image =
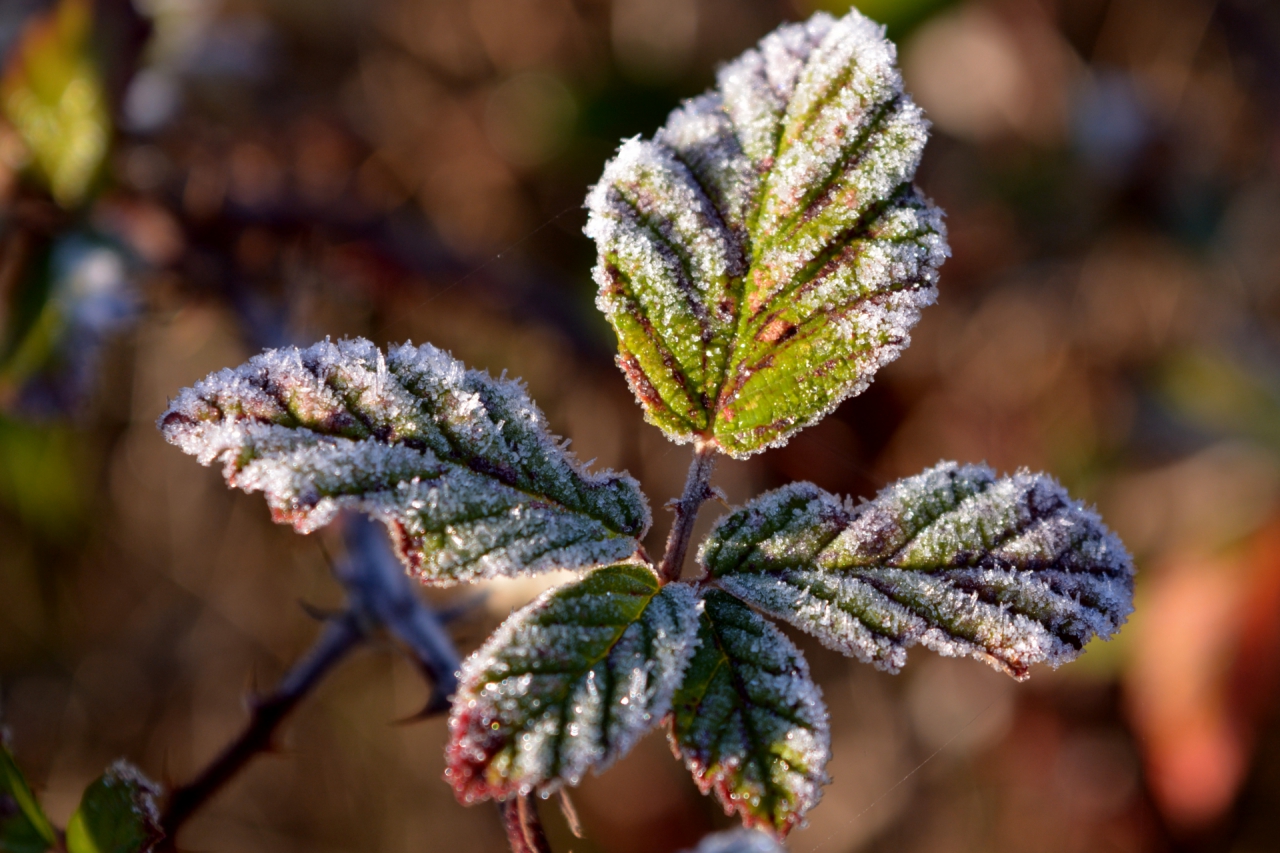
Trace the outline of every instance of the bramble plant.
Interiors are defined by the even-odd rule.
[[[406,567],[423,583],[438,585],[567,569],[586,573],[514,613],[460,668],[450,719],[446,777],[463,803],[502,800],[512,850],[546,850],[529,797],[546,797],[610,765],[660,722],[697,784],[750,827],[783,839],[820,799],[830,752],[828,715],[803,655],[774,622],[782,621],[847,655],[895,673],[917,643],[946,656],[973,656],[1021,680],[1037,662],[1056,667],[1077,657],[1092,638],[1114,635],[1132,610],[1133,565],[1122,544],[1094,514],[1043,473],[999,476],[985,466],[945,462],[857,504],[799,482],[759,496],[721,518],[696,551],[697,576],[682,577],[696,513],[715,493],[709,482],[718,453],[741,459],[779,445],[867,387],[878,369],[901,354],[922,308],[932,303],[947,248],[942,213],[911,184],[927,137],[927,121],[903,88],[894,49],[879,26],[856,12],[783,26],[719,72],[716,89],[680,106],[653,138],[625,141],[588,197],[587,233],[598,245],[598,305],[617,334],[620,365],[648,420],[674,441],[693,444],[693,460],[662,558],[652,561],[641,544],[652,518],[638,483],[625,474],[590,471],[573,458],[519,382],[474,371],[429,344],[380,349],[362,338],[271,350],[183,390],[158,421],[166,439],[205,464],[220,463],[228,485],[265,494],[274,519],[309,534],[350,510],[384,522]],[[14,769],[4,792],[22,808],[2,824],[53,841]],[[755,832],[706,841],[705,850],[774,850],[771,839]]]

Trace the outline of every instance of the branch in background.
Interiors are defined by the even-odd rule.
[[[348,591],[353,607],[358,605],[362,615],[370,624],[382,627],[407,647],[434,685],[432,697],[422,715],[426,716],[445,711],[457,686],[457,671],[460,665],[459,655],[439,615],[422,602],[416,593],[413,582],[398,559],[391,553],[380,525],[362,516],[352,515],[345,521],[344,534],[348,551],[347,559],[337,566],[336,574]]]
[[[272,694],[253,701],[250,720],[244,731],[192,782],[173,791],[161,816],[160,825],[166,836],[157,849],[162,851],[175,849],[176,834],[184,823],[249,763],[253,757],[270,749],[276,731],[285,718],[331,669],[366,639],[366,635],[359,619],[350,610],[330,621],[309,653],[289,671]]]
[[[660,576],[667,582],[679,580],[698,511],[703,503],[718,494],[709,484],[715,461],[716,450],[713,444],[697,443],[695,447],[694,456],[689,470],[684,492],[680,499],[667,505],[674,510],[675,516],[660,568]]]
[[[287,716],[339,662],[380,628],[385,630],[405,645],[433,684],[433,694],[423,717],[444,711],[457,684],[458,654],[439,617],[416,596],[411,580],[392,553],[378,526],[361,517],[350,517],[343,524],[348,553],[333,569],[349,596],[346,608],[331,620],[308,654],[286,674],[274,692],[253,701],[250,720],[243,732],[194,781],[174,790],[159,821],[166,837],[156,849],[172,852],[180,828],[259,754],[270,749],[276,732]]]

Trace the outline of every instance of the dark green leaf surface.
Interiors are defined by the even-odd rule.
[[[590,195],[587,233],[598,243],[598,304],[618,333],[620,364],[649,419],[678,441],[700,438],[737,457],[777,444],[865,388],[876,371],[903,350],[921,309],[936,297],[937,270],[948,254],[941,215],[911,184],[928,132],[920,110],[903,91],[894,48],[877,25],[854,10],[838,21],[825,14],[779,29],[719,72],[717,89],[677,109],[653,140],[627,140]]]
[[[721,520],[700,550],[700,559],[718,585],[764,611],[815,635],[827,646],[895,672],[905,663],[907,647],[917,643],[949,656],[971,655],[1022,679],[1032,663],[1043,662],[1056,666],[1075,658],[1093,636],[1110,637],[1132,612],[1133,564],[1123,546],[1094,513],[1073,499],[1050,477],[1023,472],[999,478],[986,466],[945,464],[885,488],[874,501],[855,507],[807,483],[793,484],[762,496]]]
[[[157,786],[126,762],[120,761],[86,789],[79,807],[68,823],[66,838],[68,853],[147,853],[162,836],[155,799],[159,792]]]
[[[669,710],[671,697],[693,649],[698,620],[696,596],[690,586],[678,583],[660,586],[657,576],[646,566],[626,565],[601,568],[578,582],[551,591],[511,617],[464,663],[451,717],[447,777],[462,802],[555,790],[564,784],[576,785],[588,769],[600,770],[624,753]]]
[[[15,761],[8,744],[7,732],[0,730],[0,853],[43,853],[56,843],[56,833],[37,801],[29,785]]]
[[[167,439],[204,463],[222,462],[228,485],[265,493],[274,518],[306,534],[328,523],[343,508],[365,512],[389,525],[402,558],[422,580],[443,583],[564,568],[585,568],[633,559],[649,523],[648,505],[634,480],[624,474],[587,472],[548,430],[545,418],[518,383],[475,371],[430,345],[394,347],[385,355],[366,340],[358,339],[267,351],[234,370],[223,370],[184,390],[158,421]]]
[[[704,595],[705,606],[698,633],[699,645],[672,703],[671,741],[704,794],[713,789],[728,813],[739,812],[748,827],[759,827],[784,837],[819,800],[830,753],[827,711],[801,653],[781,631],[733,597],[713,589]]]

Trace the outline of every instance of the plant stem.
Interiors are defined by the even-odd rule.
[[[346,521],[344,530],[349,556],[334,572],[346,588],[353,607],[357,605],[368,622],[381,626],[407,647],[434,685],[432,696],[423,712],[424,716],[445,711],[456,688],[460,657],[439,616],[418,597],[413,581],[389,548],[381,525],[362,516],[352,515]]]
[[[156,849],[162,853],[175,850],[176,834],[185,822],[239,773],[257,755],[269,750],[279,725],[328,672],[380,627],[406,646],[433,684],[432,698],[420,716],[429,716],[445,710],[457,685],[458,654],[438,615],[416,596],[412,582],[389,549],[386,540],[376,524],[360,517],[347,518],[344,528],[348,554],[334,568],[334,574],[347,591],[347,608],[328,624],[306,656],[291,668],[272,694],[252,701],[250,721],[240,735],[193,781],[172,791],[160,820],[165,837]]]
[[[675,516],[660,568],[659,573],[664,582],[676,581],[680,577],[698,511],[703,503],[714,496],[715,492],[709,484],[715,461],[715,450],[712,445],[699,442],[695,448],[684,491],[680,499],[669,505],[674,509]]]
[[[504,827],[512,853],[551,853],[551,849],[540,820],[533,795],[521,795],[508,800],[499,805]]]
[[[250,721],[242,733],[193,781],[174,790],[168,800],[160,821],[165,837],[158,850],[174,850],[177,831],[184,823],[258,754],[270,750],[275,732],[286,717],[323,677],[330,670],[365,639],[366,635],[356,615],[349,611],[331,621],[307,655],[288,672],[272,694],[253,701]]]

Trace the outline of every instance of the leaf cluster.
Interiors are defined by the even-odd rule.
[[[403,563],[426,584],[445,584],[569,568],[586,574],[519,609],[463,664],[451,714],[446,776],[463,802],[551,793],[609,765],[660,723],[697,783],[747,824],[783,838],[819,800],[830,755],[828,715],[803,655],[774,620],[814,635],[826,646],[889,671],[900,670],[914,644],[948,655],[977,657],[1021,680],[1036,662],[1057,666],[1075,658],[1092,638],[1112,636],[1131,611],[1133,565],[1123,546],[1094,513],[1045,475],[945,462],[857,504],[801,482],[764,494],[723,516],[697,551],[698,576],[681,581],[678,568],[693,514],[707,497],[711,455],[747,456],[783,442],[859,391],[906,346],[921,309],[935,300],[939,266],[948,254],[941,214],[912,184],[928,126],[902,86],[892,43],[858,12],[783,27],[720,72],[716,89],[681,106],[653,139],[625,141],[590,194],[587,232],[598,244],[598,304],[618,335],[620,366],[649,419],[675,441],[695,443],[695,464],[668,551],[677,565],[660,573],[641,545],[651,514],[637,483],[624,473],[590,471],[571,455],[519,383],[472,370],[431,345],[379,348],[361,338],[269,351],[182,391],[158,422],[167,439],[205,464],[219,464],[229,485],[264,494],[275,520],[311,533],[345,510],[365,513],[387,524]]]

